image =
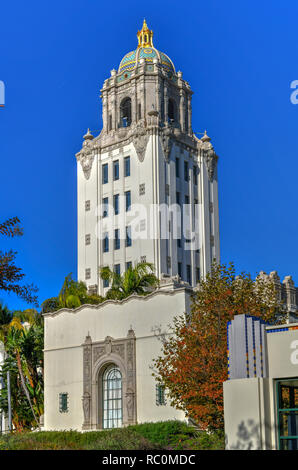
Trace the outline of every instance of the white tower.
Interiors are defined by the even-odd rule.
[[[78,279],[85,281],[89,290],[103,294],[107,288],[99,276],[99,267],[108,266],[119,272],[123,272],[129,264],[144,261],[153,263],[158,277],[178,275],[192,286],[209,270],[213,259],[219,261],[219,231],[217,177],[217,158],[207,133],[200,139],[195,136],[192,130],[191,88],[167,56],[153,47],[153,32],[149,30],[144,19],[143,29],[138,32],[138,48],[124,56],[117,71],[112,69],[111,77],[105,80],[101,93],[103,112],[103,129],[96,138],[89,131],[85,134],[82,150],[77,153],[78,215]],[[186,217],[178,221],[174,211],[174,205],[186,213]],[[190,246],[189,241],[195,237],[200,244]],[[198,224],[195,223],[196,208],[200,208]]]

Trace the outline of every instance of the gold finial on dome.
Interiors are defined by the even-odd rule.
[[[142,30],[137,32],[138,42],[138,48],[143,47],[153,47],[153,31],[148,28],[147,24],[145,19],[144,18]]]

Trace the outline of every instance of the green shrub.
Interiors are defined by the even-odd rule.
[[[223,433],[214,433],[208,434],[204,432],[198,432],[192,427],[181,421],[163,421],[165,422],[147,423],[116,429],[100,431],[94,431],[82,433],[77,431],[53,431],[31,432],[16,433],[4,435],[0,438],[0,450],[143,450],[166,449],[214,450],[224,448],[224,437]]]

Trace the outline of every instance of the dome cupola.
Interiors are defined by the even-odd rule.
[[[131,71],[144,61],[148,63],[158,62],[166,71],[171,73],[175,73],[175,68],[173,63],[169,57],[165,54],[157,50],[153,45],[153,31],[149,29],[146,23],[146,20],[144,19],[142,30],[137,32],[138,44],[137,49],[130,52],[125,55],[121,61],[119,66],[118,73],[121,73],[125,71]]]

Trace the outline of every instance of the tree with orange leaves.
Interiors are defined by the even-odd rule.
[[[283,309],[277,297],[274,285],[271,281],[258,277],[255,281],[246,272],[236,276],[234,264],[230,262],[230,266],[213,264],[211,271],[199,284],[194,294],[190,314],[175,318],[170,335],[162,338],[162,353],[154,362],[154,375],[157,381],[166,388],[171,405],[184,411],[188,417],[198,424],[201,428],[210,430],[223,429],[224,424],[223,415],[223,383],[227,378],[227,322],[239,314],[248,314],[258,317],[269,323],[282,321],[284,317]]]

